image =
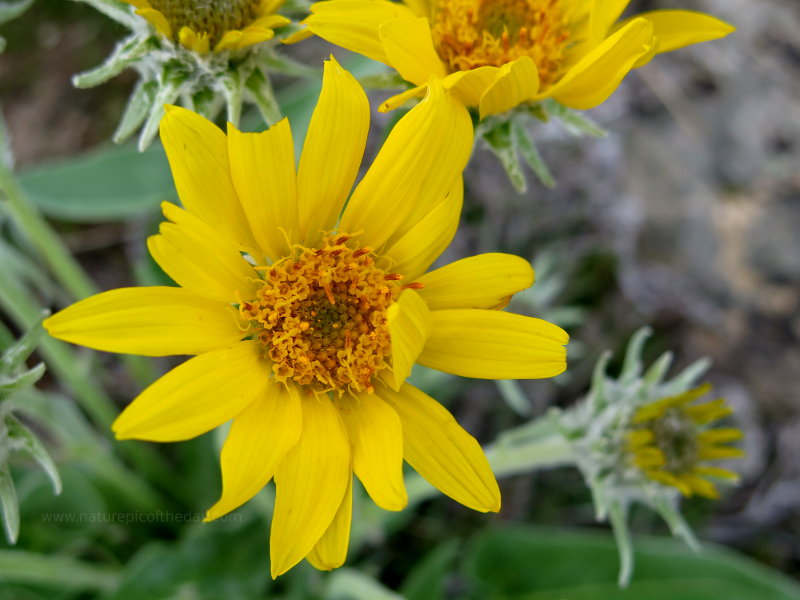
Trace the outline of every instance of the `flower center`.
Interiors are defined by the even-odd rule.
[[[369,248],[352,249],[346,245],[351,236],[341,234],[326,237],[319,249],[300,248],[297,254],[264,269],[264,284],[255,298],[240,305],[240,313],[249,323],[249,330],[254,338],[261,342],[264,352],[273,362],[274,377],[281,382],[291,380],[298,385],[307,386],[317,391],[372,391],[371,377],[389,366],[390,340],[386,311],[402,289],[399,275],[386,272],[376,267]]]
[[[150,5],[164,15],[175,33],[184,27],[188,27],[197,34],[203,34],[207,35],[211,44],[215,44],[227,31],[242,29],[254,21],[257,17],[257,12],[260,4],[259,0],[150,0]]]
[[[650,427],[654,437],[653,444],[662,452],[666,462],[662,469],[672,473],[690,472],[697,465],[699,447],[696,426],[689,416],[684,413],[680,408],[673,407],[666,410],[663,416],[654,421]]]
[[[434,10],[432,29],[434,44],[440,57],[452,72],[474,69],[483,66],[500,66],[524,56],[530,56],[538,68],[541,86],[545,86],[556,80],[563,66],[565,50],[569,40],[569,20],[564,0],[440,0]]]

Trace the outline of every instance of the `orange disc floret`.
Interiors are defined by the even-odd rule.
[[[375,374],[390,366],[389,358],[391,347],[386,311],[402,289],[400,275],[386,272],[376,267],[370,248],[351,248],[347,244],[351,237],[345,233],[325,237],[319,249],[299,248],[296,254],[264,269],[263,285],[255,298],[240,304],[240,313],[249,324],[250,334],[262,343],[265,354],[271,359],[276,380],[283,382],[290,381],[320,391],[372,391],[372,379]]]
[[[436,4],[431,27],[435,47],[440,57],[451,72],[468,70],[484,66],[501,66],[524,56],[529,56],[537,66],[541,85],[546,85],[557,79],[563,67],[565,50],[570,41],[568,9],[564,0],[443,0]]]

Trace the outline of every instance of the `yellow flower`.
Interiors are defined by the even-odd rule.
[[[312,34],[393,67],[403,78],[417,86],[384,102],[380,110],[391,110],[410,98],[422,95],[432,77],[441,79],[466,105],[479,108],[480,118],[507,111],[522,103],[552,98],[569,108],[590,109],[607,99],[631,69],[645,64],[653,55],[696,43],[723,37],[735,28],[709,15],[690,11],[662,10],[648,12],[618,21],[629,0],[405,0],[404,4],[381,0],[329,0],[313,4],[304,30],[286,41],[296,41]]]
[[[685,496],[699,495],[709,498],[717,498],[719,494],[709,477],[738,481],[738,475],[730,470],[707,465],[707,461],[740,457],[744,456],[743,450],[725,444],[741,439],[742,431],[736,428],[720,428],[708,429],[709,425],[733,412],[722,398],[698,404],[691,404],[710,390],[710,385],[706,384],[677,396],[665,398],[639,408],[632,419],[633,429],[628,433],[627,448],[633,463],[649,479],[676,488]]]
[[[181,287],[147,287],[112,290],[82,301],[50,317],[45,324],[52,336],[101,350],[152,355],[196,355],[152,384],[119,417],[113,427],[117,437],[169,442],[191,438],[234,419],[221,453],[223,492],[206,517],[213,520],[245,503],[274,477],[277,491],[271,536],[271,570],[275,577],[305,558],[321,570],[340,566],[346,557],[351,516],[351,480],[354,472],[378,506],[398,511],[408,503],[402,475],[402,458],[446,495],[477,511],[499,511],[501,494],[480,445],[434,400],[405,381],[415,363],[472,378],[545,378],[564,371],[566,332],[546,321],[500,311],[512,294],[533,284],[533,272],[526,260],[506,254],[483,254],[427,271],[455,235],[463,198],[461,174],[472,149],[472,124],[466,109],[439,86],[432,85],[427,97],[399,121],[346,203],[364,151],[369,123],[368,99],[356,80],[332,59],[325,66],[322,89],[296,170],[291,132],[286,118],[261,134],[243,133],[229,125],[227,136],[207,120],[185,109],[169,107],[160,132],[184,209],[165,203],[166,221],[148,243],[152,256]]]
[[[275,13],[284,0],[121,0],[136,7],[136,13],[152,24],[158,32],[170,40],[179,42],[185,47],[198,53],[207,53],[211,48],[215,52],[242,48],[274,38],[274,29],[290,24],[290,20]]]

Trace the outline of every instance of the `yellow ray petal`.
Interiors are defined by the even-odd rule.
[[[702,478],[694,475],[684,473],[679,476],[683,482],[691,488],[692,492],[700,496],[711,499],[715,499],[719,497],[719,493],[713,483]]]
[[[410,374],[413,366],[426,343],[431,327],[431,319],[428,307],[424,300],[412,289],[407,289],[402,293],[397,301],[388,308],[387,318],[391,341],[392,372],[390,378],[392,388],[398,390]]]
[[[568,341],[568,335],[561,328],[542,320],[510,313],[476,309],[432,310],[433,326],[425,348],[418,359],[419,363],[435,369],[467,377],[497,379],[521,379],[553,377],[566,369],[566,350],[564,346]]]
[[[400,420],[395,410],[376,394],[361,393],[354,397],[346,395],[336,402],[347,430],[353,450],[353,466],[356,475],[363,484],[373,501],[383,509],[395,511],[402,510],[407,504],[408,500],[403,479],[402,467],[403,461],[403,437]]]
[[[318,2],[312,5],[311,10],[312,14],[303,21],[313,33],[329,42],[383,63],[389,64],[380,39],[379,32],[380,25],[389,20],[400,17],[410,17],[414,15],[406,6],[383,0],[335,0],[327,2]]]
[[[137,439],[162,442],[186,440],[202,434],[237,416],[262,392],[269,381],[270,366],[262,359],[257,342],[245,341],[224,349],[206,353],[190,359],[167,373],[142,392],[121,414],[111,427],[119,439]]]
[[[252,22],[248,27],[253,27],[263,29],[276,29],[291,24],[291,20],[281,15],[275,14],[261,13],[266,15],[259,18]]]
[[[431,17],[432,11],[431,0],[403,0],[403,3],[411,10],[414,15],[421,17]]]
[[[588,109],[597,106],[609,97],[616,89],[625,76],[641,57],[653,50],[653,36],[651,23],[644,19],[634,19],[591,51],[569,70],[563,78],[551,88],[542,90],[541,96],[551,96],[560,103],[575,109]]]
[[[45,320],[44,326],[52,336],[73,343],[104,351],[155,356],[198,354],[228,346],[240,340],[244,336],[238,325],[236,311],[229,305],[199,296],[181,288],[156,286],[117,289],[101,293],[76,303]]]
[[[388,112],[404,104],[413,98],[418,98],[423,96],[427,90],[427,84],[414,87],[389,98],[382,103],[379,108],[379,112]]]
[[[453,238],[457,229],[463,203],[463,179],[458,177],[451,191],[444,200],[411,228],[393,245],[383,253],[392,260],[391,268],[401,273],[410,281],[416,279],[420,274],[424,273],[449,245]]]
[[[297,197],[294,148],[289,121],[285,118],[261,133],[242,133],[229,122],[228,129],[228,150],[233,183],[258,245],[264,254],[274,261],[289,254],[290,244],[298,239]]]
[[[534,281],[534,272],[529,262],[517,256],[498,253],[487,253],[460,260],[418,277],[417,281],[425,286],[419,293],[431,309],[458,308],[474,308],[493,309],[505,307],[512,295],[531,286]]]
[[[458,71],[447,76],[444,80],[443,84],[446,89],[451,89],[456,97],[468,106],[478,106],[482,97],[498,77],[500,70],[498,67],[490,66],[484,66],[466,71]]]
[[[405,384],[398,393],[382,385],[377,393],[397,411],[402,425],[404,455],[409,464],[429,482],[445,494],[469,508],[483,512],[498,512],[501,504],[499,489],[488,462],[478,442],[458,424],[449,412],[437,402],[410,384]]]
[[[673,487],[679,490],[682,495],[689,497],[693,495],[692,488],[680,477],[678,477],[668,472],[656,470],[646,472],[647,477],[662,484]]]
[[[157,31],[169,39],[172,39],[172,29],[166,17],[160,11],[150,8],[142,8],[135,10],[136,14],[148,21]]]
[[[160,127],[161,140],[169,160],[178,193],[184,207],[234,241],[240,249],[250,250],[254,245],[251,232],[233,185],[230,174],[226,135],[209,121],[191,111],[176,106],[168,106]]]
[[[738,482],[740,478],[740,474],[727,469],[717,467],[703,466],[699,466],[694,469],[693,473],[699,476],[706,476]]]
[[[387,57],[390,63],[404,79],[418,85],[424,84],[432,77],[443,78],[448,74],[434,47],[429,23],[427,18],[400,18],[385,22],[379,28],[379,34]]]
[[[496,74],[496,78],[480,99],[479,107],[481,119],[494,114],[499,114],[517,106],[521,103],[533,99],[536,95],[539,88],[539,81],[538,70],[532,59],[527,56],[523,56],[513,62],[503,65]]]
[[[214,52],[219,52],[239,47],[238,45],[243,36],[243,32],[240,30],[232,30],[226,32],[217,43],[214,48]]]
[[[302,427],[302,416],[299,396],[295,387],[270,382],[263,390],[234,420],[222,449],[220,458],[223,489],[220,499],[208,510],[204,520],[209,521],[219,518],[248,501],[266,485],[273,476],[277,467],[286,455],[299,441]]]
[[[735,31],[735,27],[710,15],[698,12],[681,10],[657,10],[639,14],[619,24],[620,29],[635,18],[644,18],[652,24],[655,41],[655,53],[662,53],[674,50],[693,44],[721,38]]]
[[[303,243],[314,246],[321,238],[322,232],[330,231],[334,226],[355,179],[363,156],[369,127],[370,115],[369,103],[363,89],[353,76],[332,57],[324,65],[322,89],[319,100],[313,113],[300,160],[298,172],[298,194],[300,227]]]
[[[306,558],[316,568],[322,570],[329,570],[339,567],[345,562],[349,545],[350,531],[352,516],[352,476],[349,476],[347,486],[343,499],[331,524]]]
[[[740,440],[744,434],[739,428],[718,428],[701,432],[697,436],[697,440],[702,444],[717,444]]]
[[[398,239],[441,202],[460,176],[472,150],[473,130],[472,123],[466,108],[438,85],[429,85],[428,96],[404,116],[392,130],[369,170],[355,190],[343,214],[339,229],[350,232],[362,231],[361,243],[378,249],[386,242]]]
[[[155,260],[168,275],[185,289],[207,297],[227,303],[237,303],[242,299],[253,298],[259,286],[254,280],[259,276],[242,257],[234,243],[220,234],[213,228],[190,213],[172,204],[163,203],[162,208],[166,217],[174,222],[161,223],[159,235],[148,238],[148,249]]]
[[[745,456],[745,452],[741,449],[733,447],[723,446],[701,446],[698,452],[698,460],[716,460],[732,458],[740,458]]]
[[[202,54],[207,53],[210,48],[210,42],[208,34],[204,32],[197,33],[189,27],[185,26],[180,29],[178,35],[178,39],[181,45],[197,53]]]
[[[239,49],[254,45],[274,38],[275,32],[271,28],[259,27],[253,24],[242,30],[242,36],[236,45],[236,48]]]
[[[326,395],[318,396],[311,395],[302,397],[303,427],[300,441],[288,454],[275,473],[277,491],[270,540],[271,572],[273,578],[285,572],[305,557],[317,543],[331,524],[342,502],[351,474],[351,460],[350,445],[340,417],[331,400]]]
[[[590,33],[594,41],[598,42],[606,38],[611,27],[620,17],[631,0],[594,0],[594,2],[590,16]]]

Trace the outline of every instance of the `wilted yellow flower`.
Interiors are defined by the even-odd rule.
[[[497,511],[501,505],[497,484],[479,445],[440,404],[405,381],[414,363],[473,378],[547,378],[564,371],[566,332],[546,321],[499,311],[512,294],[533,284],[533,271],[525,260],[506,254],[483,254],[426,272],[454,236],[462,203],[462,172],[472,148],[472,124],[466,109],[435,83],[426,98],[399,121],[345,205],[363,154],[369,125],[368,99],[354,78],[333,60],[325,64],[322,92],[311,121],[296,172],[292,135],[286,118],[259,134],[243,133],[229,125],[227,136],[211,123],[188,110],[170,107],[161,127],[161,136],[184,209],[165,203],[166,222],[148,244],[153,257],[181,287],[142,287],[109,291],[80,302],[50,317],[44,325],[54,337],[102,350],[150,355],[197,354],[146,389],[113,424],[118,437],[170,442],[191,438],[234,419],[221,454],[223,492],[206,517],[216,519],[246,502],[274,477],[277,491],[271,534],[272,576],[283,573],[305,557],[321,570],[341,565],[347,553],[351,515],[351,481],[354,472],[375,502],[387,510],[401,510],[408,502],[402,475],[402,458],[445,494],[478,511]]]
[[[422,96],[431,77],[441,79],[466,105],[479,108],[481,118],[506,111],[522,103],[551,98],[570,108],[589,109],[605,101],[631,69],[647,63],[653,55],[695,43],[724,37],[735,28],[709,15],[690,11],[658,10],[619,20],[630,0],[405,0],[404,4],[381,0],[327,0],[312,5],[306,31],[295,35],[294,41],[313,34],[393,67],[403,78],[417,86],[386,101],[381,108],[388,111],[413,97]]]
[[[716,499],[719,495],[714,483],[708,477],[738,481],[738,475],[730,470],[708,465],[709,461],[742,457],[745,453],[740,449],[725,444],[741,439],[743,433],[737,428],[707,428],[710,424],[733,413],[722,398],[697,404],[691,404],[710,390],[710,385],[706,384],[676,396],[665,398],[641,407],[636,411],[632,420],[633,429],[628,433],[628,451],[634,464],[650,479],[677,489],[685,496],[698,495]]]
[[[121,0],[136,7],[136,13],[151,23],[157,31],[172,41],[178,41],[184,46],[198,53],[205,53],[212,49],[216,52],[242,48],[274,38],[274,29],[288,25],[290,20],[275,13],[285,0]]]

